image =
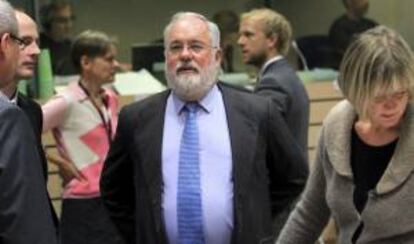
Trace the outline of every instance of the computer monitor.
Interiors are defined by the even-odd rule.
[[[137,71],[143,68],[154,74],[163,71],[164,57],[164,47],[162,43],[147,43],[143,44],[136,44],[132,46],[132,62],[133,70]]]

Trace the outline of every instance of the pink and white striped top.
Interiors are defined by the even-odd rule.
[[[66,154],[76,167],[86,178],[86,180],[73,179],[68,184],[64,186],[63,194],[63,198],[90,198],[100,196],[99,182],[104,161],[108,152],[110,143],[108,140],[107,130],[96,108],[77,82],[72,82],[65,91],[52,97],[46,104],[42,106],[43,114],[43,133],[51,129],[55,138],[59,152],[64,155]],[[107,125],[110,120],[111,129],[112,133],[111,138],[113,138],[116,128],[118,116],[118,101],[117,96],[112,90],[104,88],[103,91],[107,101],[107,105],[100,108],[105,119]]]

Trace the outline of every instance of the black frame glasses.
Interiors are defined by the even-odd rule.
[[[20,49],[21,50],[22,50],[27,46],[26,41],[18,37],[11,33],[9,35],[18,45]]]

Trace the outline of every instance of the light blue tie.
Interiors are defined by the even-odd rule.
[[[190,103],[185,105],[184,110],[186,116],[185,125],[181,141],[179,157],[178,191],[177,194],[177,210],[178,236],[179,244],[204,244],[201,192],[200,183],[199,149],[198,128],[197,124],[196,114],[199,107],[197,103]]]

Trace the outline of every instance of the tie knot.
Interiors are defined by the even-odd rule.
[[[188,103],[185,105],[185,109],[189,112],[192,113],[196,113],[199,107],[198,103],[194,102],[190,102],[192,103]]]

